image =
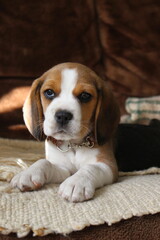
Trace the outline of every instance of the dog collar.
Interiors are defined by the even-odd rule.
[[[93,148],[95,144],[93,137],[90,135],[88,135],[81,144],[72,143],[69,141],[56,140],[56,139],[50,136],[47,137],[47,141],[49,141],[53,143],[55,146],[56,144],[57,149],[62,152],[67,152],[71,150],[71,149],[75,149],[73,150],[78,149],[83,147],[92,148]],[[65,145],[65,149],[63,149],[63,146]],[[68,144],[65,144],[66,142]]]

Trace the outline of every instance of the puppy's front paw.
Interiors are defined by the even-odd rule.
[[[17,187],[22,191],[27,191],[36,190],[42,187],[46,181],[46,177],[44,169],[40,168],[36,168],[35,166],[32,166],[27,169],[14,176],[12,180],[11,181],[11,186],[13,187]]]
[[[95,190],[94,184],[92,183],[90,179],[84,176],[79,176],[73,175],[65,180],[60,186],[59,190],[59,194],[65,199],[72,202],[80,202],[91,199],[93,197]]]

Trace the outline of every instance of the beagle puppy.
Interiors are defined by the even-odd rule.
[[[28,168],[17,175],[12,179],[11,183],[13,187],[17,187],[22,191],[35,190],[40,188],[47,183],[60,183],[59,194],[65,199],[72,202],[79,202],[90,199],[94,196],[95,189],[114,182],[117,178],[118,174],[118,170],[116,161],[113,150],[113,139],[119,120],[119,109],[111,90],[107,87],[105,82],[90,69],[83,65],[75,63],[63,63],[52,68],[33,82],[29,95],[24,104],[23,110],[25,123],[31,134],[38,140],[45,140],[45,151],[46,155],[45,159],[40,159]]]

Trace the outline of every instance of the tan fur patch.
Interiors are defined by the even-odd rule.
[[[48,75],[41,89],[41,98],[43,109],[44,113],[45,112],[47,108],[51,101],[52,100],[47,99],[44,95],[44,91],[49,90],[47,89],[52,89],[54,91],[55,95],[55,97],[59,95],[61,90],[61,72],[57,71],[51,71]]]
[[[85,103],[80,103],[81,107],[82,120],[81,121],[81,127],[80,136],[84,136],[89,132],[91,131],[91,128],[93,128],[93,124],[94,120],[93,117],[97,102],[97,92],[95,86],[94,86],[90,84],[83,83],[83,82],[80,78],[76,87],[73,92],[74,96],[77,97],[77,101],[78,100],[78,96],[83,92],[86,92],[91,94],[92,96],[91,100],[89,102]]]
[[[97,162],[102,162],[106,164],[111,168],[113,175],[114,181],[113,179],[114,183],[117,179],[118,177],[118,169],[115,157],[113,151],[113,147],[112,140],[102,146],[99,147],[100,154],[99,154],[97,158]]]

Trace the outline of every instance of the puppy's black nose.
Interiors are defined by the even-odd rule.
[[[61,111],[56,112],[55,116],[56,122],[60,124],[61,125],[65,125],[73,118],[73,114],[72,113],[65,110],[61,110]]]

